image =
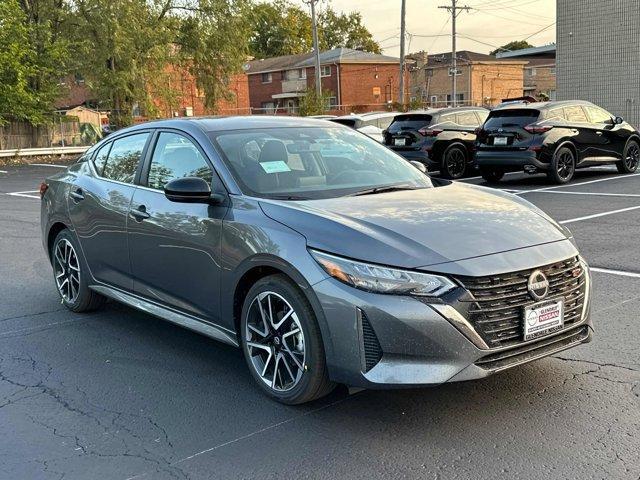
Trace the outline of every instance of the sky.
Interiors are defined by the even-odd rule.
[[[471,6],[471,11],[461,11],[457,17],[457,49],[486,53],[512,40],[529,38],[529,43],[537,46],[555,42],[556,0],[457,0],[458,6]],[[409,34],[407,41],[406,53],[424,50],[431,54],[451,51],[451,16],[447,10],[438,8],[439,5],[451,5],[451,0],[406,0],[406,29]],[[335,10],[344,12],[357,11],[361,13],[365,25],[384,49],[384,53],[388,55],[399,56],[400,9],[401,0],[319,0],[320,9],[330,4]],[[292,0],[297,4],[308,9],[302,0]]]

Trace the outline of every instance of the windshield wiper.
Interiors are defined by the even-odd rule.
[[[293,201],[298,200],[309,200],[309,197],[300,196],[294,195],[270,195],[267,197],[271,199],[282,200],[289,200]]]
[[[397,191],[412,190],[416,190],[425,187],[417,187],[409,185],[389,185],[385,186],[381,186],[359,191],[347,196],[358,196],[374,194],[390,192]]]

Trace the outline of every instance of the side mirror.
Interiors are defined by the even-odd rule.
[[[427,170],[426,166],[422,163],[418,161],[414,160],[411,160],[410,162],[413,166],[419,170],[424,174],[427,174]]]
[[[190,203],[209,203],[212,199],[211,189],[208,183],[203,179],[196,177],[185,177],[172,180],[167,183],[164,188],[165,196],[170,200],[175,202]]]
[[[614,116],[613,122],[615,125],[619,125],[623,123],[624,121],[623,117],[617,116],[615,118]]]

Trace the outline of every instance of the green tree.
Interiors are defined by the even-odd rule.
[[[533,46],[525,40],[516,40],[508,43],[490,52],[490,55],[495,55],[498,53],[511,51],[523,49],[528,48],[532,48]]]
[[[328,110],[328,103],[330,95],[330,92],[322,92],[319,94],[314,88],[307,90],[304,96],[301,97],[299,101],[299,107],[298,114],[302,116],[319,115]]]
[[[252,8],[249,17],[251,24],[251,35],[249,45],[250,54],[257,58],[264,58],[310,52],[313,48],[312,37],[312,27],[310,15],[306,10],[292,4],[287,0],[278,0],[268,3],[255,3]],[[352,12],[348,14],[335,12],[330,6],[318,13],[318,26],[320,50],[326,50],[342,47],[357,49],[375,53],[381,53],[381,48],[364,25],[360,12]]]

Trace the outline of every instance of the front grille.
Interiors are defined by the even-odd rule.
[[[367,372],[377,364],[382,357],[382,350],[377,337],[372,327],[369,322],[365,313],[361,311],[361,323],[363,346],[365,361],[365,372]]]
[[[458,277],[458,279],[470,293],[473,298],[462,300],[462,304],[466,306],[466,312],[462,312],[490,348],[510,346],[523,341],[523,311],[525,307],[539,302],[531,298],[527,289],[528,278],[535,269],[485,277]],[[549,291],[546,299],[564,298],[564,323],[566,327],[579,321],[582,314],[586,288],[585,274],[576,256],[566,260],[537,268],[543,272],[549,281]],[[575,276],[576,269],[580,269],[580,274]]]

